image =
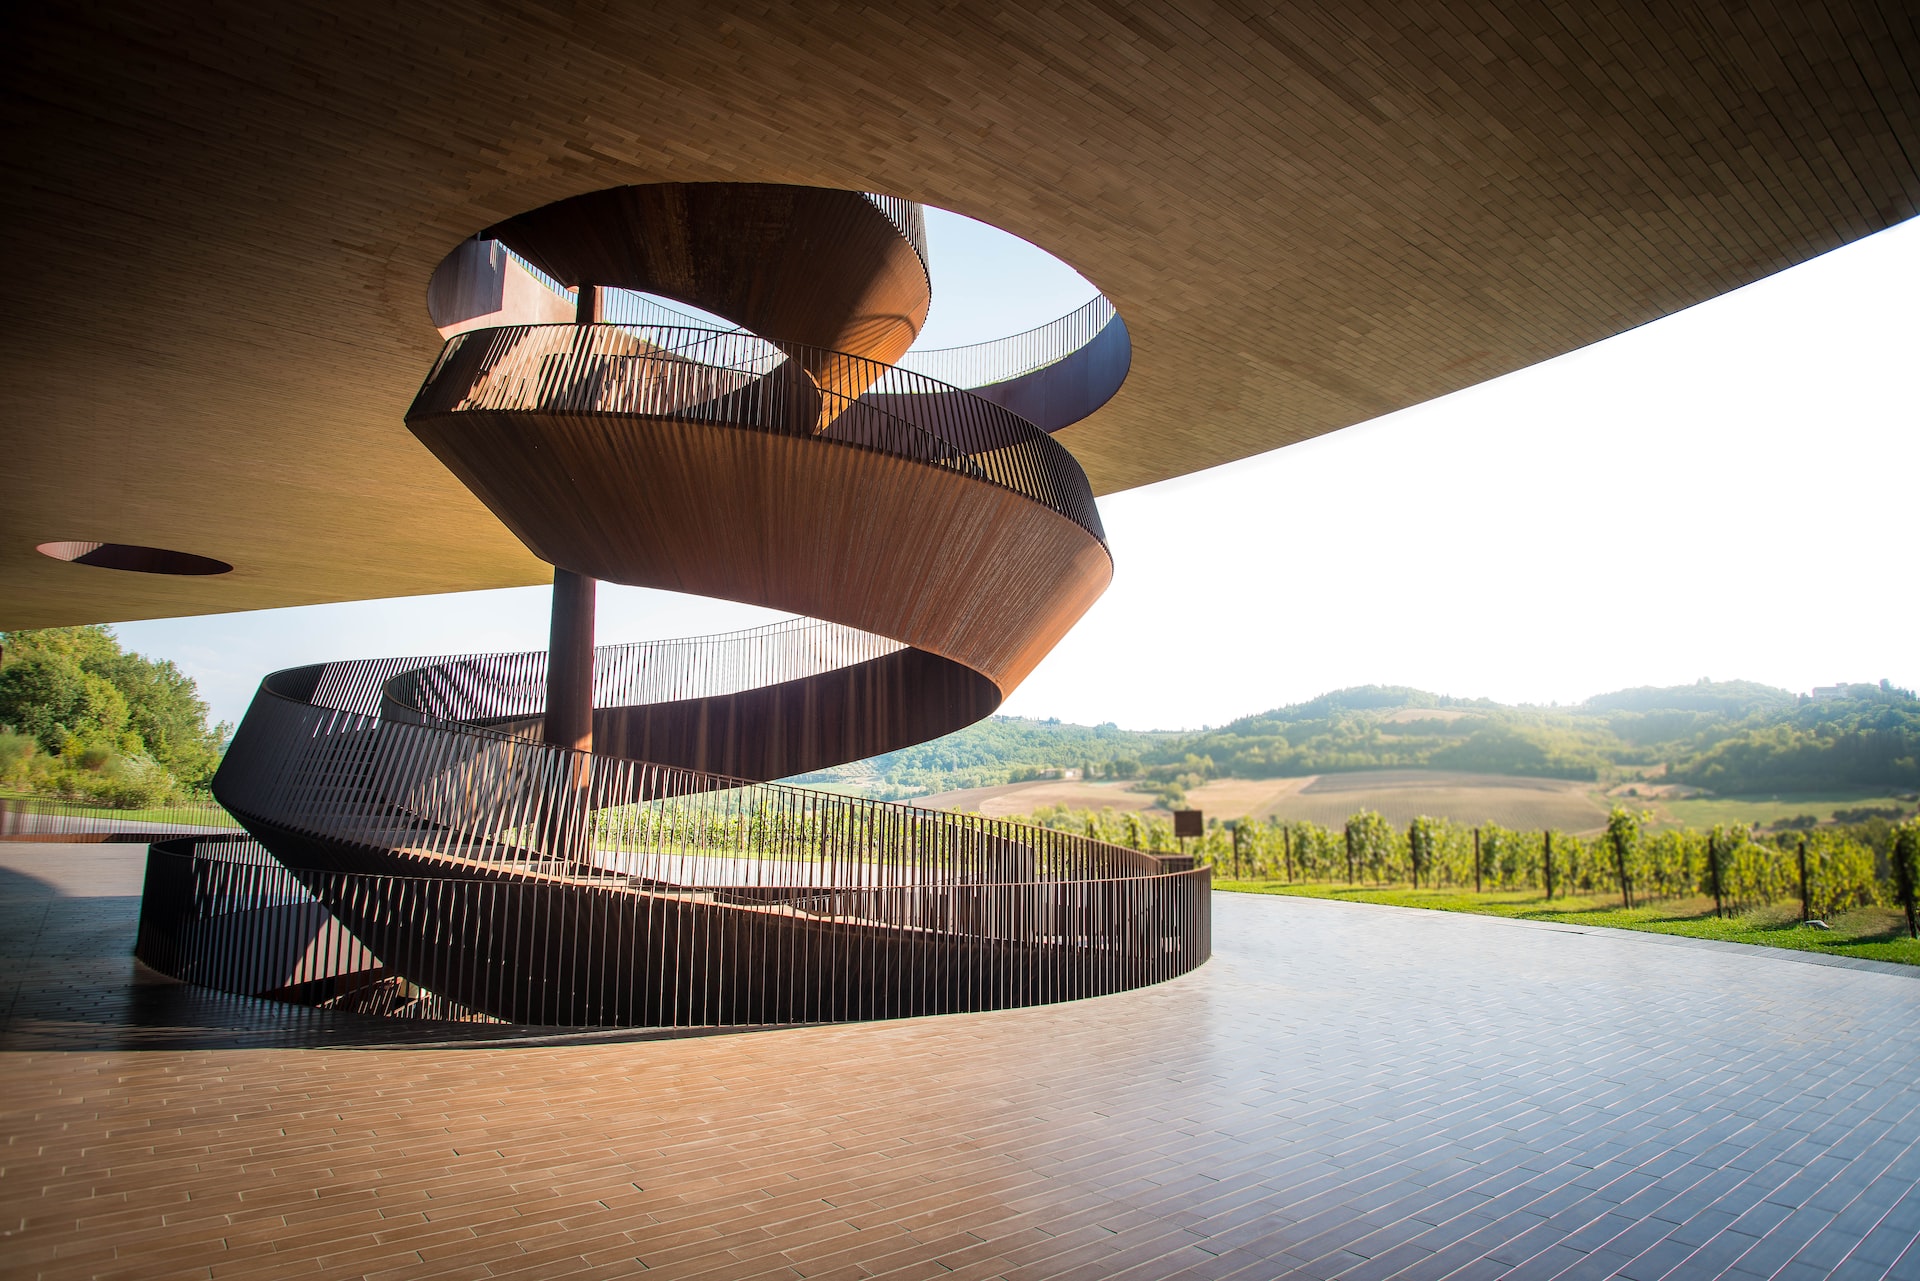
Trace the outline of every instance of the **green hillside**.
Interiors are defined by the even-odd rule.
[[[900,799],[944,791],[1000,784],[1035,777],[1040,771],[1067,768],[1086,770],[1093,777],[1133,778],[1142,774],[1144,759],[1163,749],[1166,743],[1191,737],[1183,733],[1124,731],[1110,724],[1092,727],[998,715],[940,739],[845,766],[787,780],[810,785],[833,785],[881,799]]]
[[[1130,778],[1171,798],[1212,778],[1276,778],[1361,770],[1418,768],[1605,782],[1644,778],[1721,795],[1763,795],[1790,792],[1906,793],[1920,790],[1920,699],[1888,684],[1847,686],[1839,696],[1815,699],[1751,682],[1700,682],[1685,687],[1622,689],[1570,707],[1505,706],[1491,701],[1448,698],[1405,687],[1371,686],[1346,689],[1199,732],[1147,733],[998,717],[924,745],[809,777],[808,781],[854,784],[870,795],[895,798],[1013,782],[1047,769],[1082,769],[1088,778]]]
[[[1618,690],[1570,707],[1509,706],[1394,686],[1351,687],[1197,732],[1143,732],[996,716],[945,738],[795,780],[886,799],[994,786],[1073,769],[1089,780],[1123,780],[1176,806],[1190,790],[1214,779],[1263,780],[1375,770],[1419,770],[1561,779],[1603,787],[1630,781],[1652,785],[1671,807],[1693,806],[1704,821],[1718,797],[1775,798],[1789,809],[1801,795],[1852,804],[1920,793],[1920,699],[1887,683],[1834,687],[1813,698],[1747,681],[1701,682],[1688,686]],[[223,750],[227,726],[210,726],[196,688],[174,665],[125,653],[107,628],[83,627],[0,634],[0,792],[33,792],[135,807],[203,792]]]

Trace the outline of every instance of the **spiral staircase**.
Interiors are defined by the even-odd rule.
[[[695,1026],[833,1021],[998,1008],[1116,992],[1185,973],[1210,955],[1207,872],[1072,834],[768,783],[927,741],[990,715],[1105,589],[1112,569],[1088,481],[1069,452],[1010,404],[1028,404],[1056,428],[1097,407],[1125,375],[1124,329],[1110,313],[1070,350],[970,392],[901,365],[931,304],[920,208],[864,193],[752,184],[669,184],[586,193],[490,227],[443,267],[498,262],[497,245],[576,298],[572,322],[522,323],[500,289],[466,309],[503,323],[457,324],[405,418],[412,433],[556,574],[554,646],[544,653],[325,663],[268,676],[237,733],[213,789],[249,836],[155,847],[138,951],[161,970],[230,990],[370,1011],[548,1025]],[[708,595],[792,612],[794,621],[722,637],[591,648],[592,586],[599,580]],[[608,320],[611,290],[661,295],[724,318],[737,329]],[[436,277],[437,307],[462,290]]]

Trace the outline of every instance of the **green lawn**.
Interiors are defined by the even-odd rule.
[[[1904,813],[1912,813],[1913,803],[1894,796],[1865,793],[1823,792],[1762,797],[1699,797],[1688,799],[1664,799],[1655,804],[1674,820],[1665,826],[1677,825],[1695,829],[1705,829],[1717,824],[1770,825],[1782,820],[1810,814],[1823,822],[1831,820],[1835,810],[1897,807]],[[1625,803],[1634,804],[1633,798],[1626,798]]]
[[[1232,892],[1276,894],[1382,904],[1552,922],[1629,929],[1920,965],[1920,941],[1909,939],[1903,915],[1896,909],[1877,907],[1854,909],[1833,919],[1829,932],[1801,926],[1794,906],[1774,905],[1720,918],[1714,917],[1712,899],[1684,898],[1623,910],[1617,896],[1558,897],[1549,904],[1538,890],[1491,892],[1479,895],[1458,890],[1416,890],[1406,886],[1350,887],[1338,884],[1295,884],[1215,879],[1214,888]]]
[[[126,825],[141,823],[161,823],[214,826],[238,826],[224,810],[212,802],[133,809],[119,809],[26,794],[0,794],[0,802],[14,806],[23,812],[39,812],[80,818],[103,819]]]

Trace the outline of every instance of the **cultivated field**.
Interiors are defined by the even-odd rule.
[[[1623,784],[1604,796],[1589,782],[1440,771],[1382,770],[1265,780],[1217,779],[1189,792],[1189,804],[1211,817],[1308,820],[1336,828],[1358,809],[1375,809],[1399,827],[1420,814],[1469,824],[1496,823],[1510,828],[1588,833],[1602,829],[1612,803],[1649,812],[1655,827],[1769,824],[1805,813],[1827,822],[1836,809],[1898,806],[1911,814],[1915,803],[1894,797],[1849,793],[1819,793],[1760,799],[1674,794],[1693,790],[1637,785],[1633,796]],[[1153,797],[1129,790],[1126,783],[1045,780],[949,792],[913,800],[912,804],[996,817],[1023,816],[1043,807],[1165,813]]]
[[[1157,806],[1157,797],[1127,790],[1126,783],[1092,783],[1080,781],[1042,780],[947,792],[913,799],[910,803],[920,807],[981,814],[990,817],[1024,816],[1039,808],[1065,805],[1069,808],[1099,810],[1107,807],[1118,812],[1144,812]]]
[[[1914,802],[1893,796],[1829,792],[1825,793],[1785,794],[1777,797],[1757,798],[1697,796],[1681,799],[1664,799],[1654,803],[1656,817],[1670,824],[1698,828],[1709,827],[1717,823],[1770,825],[1782,820],[1810,814],[1822,822],[1830,820],[1836,811],[1866,808],[1897,808],[1908,815],[1914,812]]]
[[[1388,770],[1264,780],[1216,779],[1189,793],[1189,803],[1214,818],[1278,817],[1339,826],[1358,809],[1373,808],[1399,826],[1422,814],[1469,824],[1492,822],[1515,828],[1553,827],[1574,833],[1597,830],[1606,824],[1607,806],[1592,794],[1590,783],[1441,771]],[[1023,815],[1045,806],[1161,813],[1153,797],[1127,790],[1125,783],[1040,781],[950,792],[915,800],[913,804],[998,817]]]
[[[1604,827],[1607,810],[1584,782],[1439,771],[1379,770],[1274,780],[1214,780],[1189,793],[1190,804],[1222,819],[1247,815],[1312,821],[1336,827],[1359,809],[1375,809],[1398,827],[1421,815],[1470,824],[1493,822],[1509,827],[1532,829],[1551,827],[1578,833]]]

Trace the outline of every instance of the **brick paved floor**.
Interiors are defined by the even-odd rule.
[[[125,955],[137,913],[139,850],[0,846],[0,928],[7,964],[0,1090],[7,1139],[0,1185],[0,1270],[13,1277],[589,1276],[913,1278],[1411,1277],[1920,1276],[1920,982],[1909,975],[1810,963],[1781,954],[1355,905],[1218,896],[1215,961],[1157,989],[1057,1007],[886,1024],[591,1044],[380,1045],[392,1029],[203,994],[136,975]]]

